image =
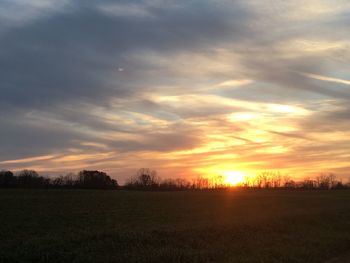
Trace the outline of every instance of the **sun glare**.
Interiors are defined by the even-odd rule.
[[[226,171],[221,174],[224,176],[224,180],[225,184],[232,186],[236,186],[244,182],[245,176],[242,172],[236,171]]]

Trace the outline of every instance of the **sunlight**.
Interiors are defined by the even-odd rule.
[[[225,171],[221,173],[224,177],[224,180],[225,184],[232,186],[236,186],[244,182],[245,177],[244,173],[243,173],[239,171]]]

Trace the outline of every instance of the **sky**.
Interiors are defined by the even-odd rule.
[[[89,169],[99,169],[122,181],[141,167],[156,169],[161,176],[186,178],[224,174],[231,170],[250,175],[271,169],[298,178],[331,172],[348,179],[350,171],[350,2],[346,0],[294,0],[284,1],[262,0],[118,0],[1,0],[0,8],[0,169],[18,170],[27,168],[51,175]]]

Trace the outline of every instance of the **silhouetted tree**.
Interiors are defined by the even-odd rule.
[[[51,179],[51,183],[52,187],[57,188],[71,188],[78,187],[78,179],[76,175],[71,173],[70,174],[64,175]]]
[[[346,189],[347,188],[346,185],[344,185],[342,181],[337,181],[332,188],[335,189]]]
[[[258,185],[256,185],[260,188],[268,188],[272,187],[272,172],[266,171],[265,171],[257,175],[257,181]]]
[[[78,176],[76,174],[70,173],[62,177],[63,183],[65,187],[71,188],[77,186],[78,182]],[[117,185],[118,186],[117,182],[115,182]]]
[[[117,181],[113,179],[110,178],[106,173],[99,171],[92,171],[84,170],[80,172],[79,173],[77,185],[79,187],[89,189],[114,189],[118,187]]]
[[[186,180],[181,178],[176,178],[178,179],[166,179],[161,181],[159,185],[159,189],[162,190],[172,190],[170,191],[179,190],[184,190],[189,189],[191,188],[191,184],[190,182]]]
[[[255,177],[251,177],[247,176],[244,178],[243,187],[246,188],[251,188],[256,187],[256,179]]]
[[[136,175],[138,179],[138,182],[141,183],[142,186],[148,188],[150,187],[151,188],[156,186],[159,185],[159,179],[157,175],[157,172],[148,168],[142,168],[138,170]]]
[[[305,179],[300,183],[300,187],[304,189],[313,189],[317,188],[317,182],[316,180],[312,180],[312,179],[307,178]]]
[[[20,171],[17,175],[17,179],[16,181],[17,187],[24,188],[43,188],[49,184],[49,180],[44,178],[45,177],[39,176],[39,175],[36,171],[32,170],[22,170],[24,171]]]
[[[8,188],[12,187],[25,188],[75,188],[98,189],[114,189],[118,188],[118,183],[104,172],[84,170],[77,175],[73,174],[62,175],[51,179],[41,176],[35,170],[22,170],[15,175],[10,171],[0,171],[0,188]],[[158,176],[156,171],[148,168],[141,168],[136,172],[135,176],[131,177],[122,188],[126,189],[143,190],[178,190],[195,189],[199,190],[206,189],[225,189],[230,187],[224,183],[224,176],[198,177],[192,180],[192,182],[182,178],[170,179],[162,179]],[[279,172],[267,171],[259,174],[253,177],[246,177],[244,181],[239,187],[244,188],[276,188],[299,189],[350,189],[350,182],[344,183],[333,174],[322,174],[314,179],[306,178],[300,181],[293,181],[290,176],[282,176]]]
[[[316,178],[316,181],[319,189],[331,189],[335,184],[336,178],[334,174],[330,173],[331,174],[322,174]]]
[[[157,172],[148,168],[142,168],[137,171],[135,176],[129,179],[125,185],[125,187],[130,189],[147,190],[155,190],[159,189],[160,182],[160,178],[157,176]]]
[[[277,188],[281,187],[282,183],[282,176],[280,172],[274,172],[276,173],[272,173],[271,176],[272,183],[272,187]]]
[[[216,189],[220,189],[227,188],[227,186],[226,186],[224,181],[225,181],[223,176],[221,175],[216,175],[218,176],[213,176],[211,179],[211,184],[212,188]]]
[[[0,171],[0,188],[8,188],[15,187],[16,185],[16,178],[12,172],[10,171]]]
[[[209,189],[210,187],[210,182],[208,178],[201,177],[197,177],[197,178],[193,180],[193,188],[196,189]]]

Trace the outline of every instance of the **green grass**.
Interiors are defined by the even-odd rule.
[[[190,192],[140,192],[72,190],[0,190],[0,262],[183,262],[332,262],[339,257],[341,262],[350,262],[348,257],[344,256],[350,250],[350,191],[291,191],[283,190]]]

